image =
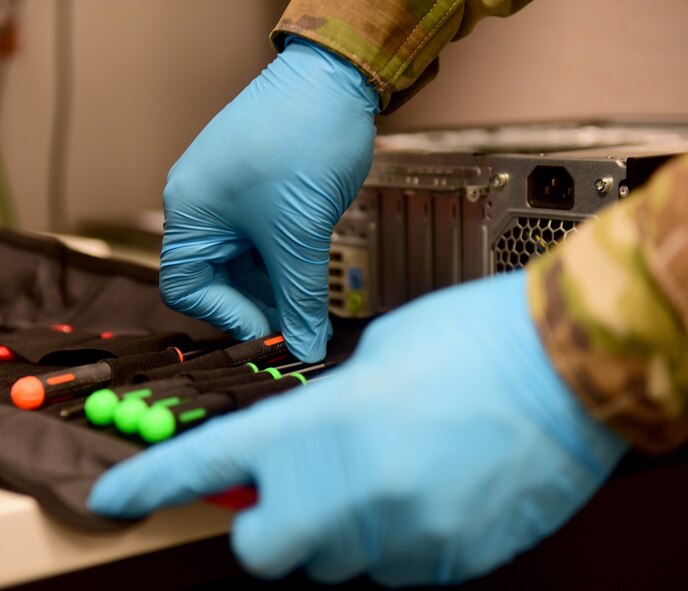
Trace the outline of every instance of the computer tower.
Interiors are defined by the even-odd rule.
[[[363,187],[334,230],[330,254],[330,311],[340,317],[371,317],[390,310],[429,291],[526,266],[533,257],[546,256],[576,230],[579,223],[595,215],[602,208],[628,196],[637,187],[644,183],[656,168],[671,157],[688,152],[688,123],[568,123],[519,125],[382,135],[377,138],[372,166]]]

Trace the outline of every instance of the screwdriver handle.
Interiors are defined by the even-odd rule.
[[[112,424],[120,408],[128,404],[130,408],[134,404],[144,409],[151,405],[153,400],[168,397],[176,396],[180,398],[186,398],[199,393],[189,380],[180,380],[173,384],[169,384],[164,393],[157,393],[144,385],[139,385],[135,388],[128,388],[124,389],[118,388],[105,388],[97,390],[89,395],[82,405],[85,416],[91,424],[102,427]]]
[[[143,381],[125,385],[108,388],[108,395],[118,400],[133,396],[151,400],[157,397],[170,395],[180,387],[184,387],[194,384],[204,383],[211,379],[232,379],[255,375],[259,370],[254,364],[250,363],[236,367],[222,368],[181,373],[175,376]],[[101,395],[101,390],[93,393],[88,398],[92,398],[96,394]]]
[[[86,393],[109,385],[112,380],[112,367],[107,363],[102,361],[91,364],[43,374],[23,377],[16,381],[11,389],[10,396],[15,406],[24,410],[34,410],[51,403],[73,398]]]
[[[210,369],[203,369],[180,372],[177,377],[185,377],[195,382],[212,378],[231,377],[241,375],[250,375],[260,371],[259,367],[253,363],[249,362],[238,366],[221,367]]]
[[[305,383],[305,378],[292,374],[276,380],[264,381],[257,384],[248,384],[230,388],[224,391],[203,393],[192,399],[173,405],[155,403],[138,419],[138,432],[142,439],[149,443],[157,443],[196,426],[216,416],[243,408],[261,399]]]
[[[141,419],[153,405],[170,406],[175,406],[196,398],[200,396],[200,392],[190,383],[189,385],[171,390],[164,394],[159,392],[148,397],[135,397],[129,395],[117,403],[112,412],[112,421],[119,432],[132,436],[138,432]]]
[[[250,507],[254,505],[258,502],[258,492],[256,488],[251,486],[237,486],[221,493],[205,497],[205,500],[219,506],[225,507],[235,511],[239,511]]]
[[[229,389],[246,385],[254,385],[264,381],[269,382],[282,378],[281,373],[273,368],[268,368],[257,372],[249,374],[238,375],[227,377],[220,377],[216,379],[210,379],[195,381],[193,383],[196,388],[201,392],[218,391],[224,391]]]
[[[168,439],[181,432],[189,429],[205,421],[214,416],[231,411],[234,407],[234,401],[229,397],[215,392],[198,396],[191,400],[183,401],[172,406],[164,404],[152,404],[137,421],[137,430],[142,439],[149,443],[156,443]]]
[[[138,421],[149,406],[159,403],[169,406],[198,396],[205,392],[228,388],[233,386],[264,381],[272,381],[280,377],[280,373],[269,368],[257,373],[252,371],[236,373],[199,381],[192,380],[189,376],[150,381],[132,386],[98,390],[89,396],[84,405],[85,414],[91,423],[98,426],[105,426],[113,423],[122,433],[133,434],[137,429]],[[242,366],[234,369],[241,369],[248,366]]]
[[[238,344],[225,350],[229,357],[229,362],[231,366],[235,366],[250,362],[257,363],[263,362],[272,364],[276,361],[287,358],[290,354],[283,336],[279,333],[274,333],[265,337]]]
[[[205,392],[214,391],[221,391],[231,387],[258,383],[262,381],[273,381],[282,376],[277,372],[269,368],[266,370],[257,372],[249,371],[199,380],[191,379],[191,376],[152,381],[139,384],[135,387],[117,388],[112,389],[121,402],[135,398],[149,406],[161,400],[174,397],[183,397],[188,398],[192,394],[199,395]]]
[[[280,393],[293,387],[306,384],[306,378],[298,373],[293,373],[274,380],[268,380],[255,384],[247,384],[237,385],[227,389],[216,390],[226,396],[231,398],[234,405],[234,409],[239,410],[245,408],[258,401],[269,396]]]
[[[12,387],[10,393],[12,401],[16,407],[25,410],[34,410],[49,404],[84,396],[94,391],[111,385],[115,378],[112,365],[105,360],[94,363],[37,375],[25,376],[16,381]],[[171,347],[161,353],[169,354],[174,353],[177,362],[181,362],[183,358],[181,351],[175,347]],[[159,362],[169,363],[162,356]],[[124,357],[119,360],[129,359]]]
[[[173,390],[182,387],[189,386],[192,382],[188,377],[175,377],[152,381],[125,385],[113,387],[106,389],[109,395],[114,397],[118,400],[122,400],[130,396],[143,398],[152,396],[158,389],[166,391]],[[102,389],[93,392],[88,396],[87,400],[95,398],[102,393]]]

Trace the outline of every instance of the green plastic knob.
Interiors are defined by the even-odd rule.
[[[168,439],[174,435],[176,431],[176,422],[173,414],[167,407],[160,405],[154,405],[147,410],[140,420],[138,426],[138,430],[141,437],[148,443],[156,443]]]
[[[97,426],[104,426],[112,424],[114,412],[119,402],[119,398],[115,392],[109,389],[100,389],[92,393],[87,399],[84,406],[84,411],[87,418],[91,423]]]
[[[114,411],[113,420],[115,427],[122,433],[130,435],[137,433],[139,422],[144,413],[148,410],[148,406],[142,399],[135,397],[128,397],[118,403]]]

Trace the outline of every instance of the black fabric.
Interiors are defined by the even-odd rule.
[[[95,479],[107,469],[137,452],[139,448],[124,441],[106,437],[96,431],[83,429],[38,413],[21,411],[5,405],[0,405],[0,484],[5,488],[33,496],[47,513],[58,519],[62,524],[84,530],[98,531],[118,529],[133,523],[103,518],[89,513],[85,503]]]
[[[186,349],[191,343],[189,336],[180,332],[173,333],[161,333],[137,335],[121,335],[98,340],[91,343],[84,343],[77,347],[60,347],[46,353],[40,358],[40,363],[52,363],[57,362],[67,365],[73,365],[86,362],[131,356],[142,355],[152,351],[160,351],[169,347],[175,347],[182,351]]]
[[[13,332],[0,335],[0,343],[12,352],[15,358],[38,364],[73,365],[81,365],[108,358],[139,354],[151,351],[158,351],[171,345],[185,350],[190,344],[190,338],[185,333],[125,334],[115,335],[109,332],[98,334],[80,331],[75,331],[67,333],[41,327],[32,329],[19,329]]]
[[[125,261],[94,257],[72,250],[53,238],[0,229],[0,275],[3,279],[0,294],[0,326],[4,331],[24,328],[47,327],[57,324],[69,324],[74,330],[98,334],[109,331],[122,334],[148,334],[182,332],[196,342],[227,342],[228,336],[207,324],[170,310],[160,300],[157,270]]]
[[[21,359],[33,363],[39,363],[46,354],[56,350],[76,348],[77,350],[84,346],[91,348],[98,342],[103,340],[99,335],[83,331],[75,331],[65,332],[56,330],[49,327],[20,328],[0,335],[0,344],[10,350],[14,359]]]
[[[162,351],[155,350],[119,358],[105,360],[104,362],[111,366],[112,374],[112,385],[116,386],[130,383],[133,376],[137,374],[143,368],[150,368],[173,366],[180,364],[180,354],[178,350],[174,348],[168,348]]]
[[[73,251],[54,239],[0,230],[0,346],[5,346],[0,363],[0,486],[33,496],[48,514],[62,523],[83,530],[104,530],[127,526],[131,523],[103,519],[88,512],[85,503],[94,480],[111,466],[141,449],[141,443],[114,435],[113,431],[92,428],[78,412],[74,421],[59,419],[59,411],[80,401],[69,400],[34,411],[19,410],[13,406],[9,393],[16,380],[26,376],[47,374],[99,362],[110,364],[114,383],[127,383],[136,372],[150,368],[179,363],[178,349],[183,352],[229,345],[236,342],[221,331],[166,308],[160,300],[157,271],[126,262],[96,258]]]

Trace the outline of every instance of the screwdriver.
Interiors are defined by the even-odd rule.
[[[263,362],[271,364],[281,359],[285,359],[290,355],[283,336],[279,333],[274,333],[263,338],[254,339],[231,347],[224,350],[228,356],[228,366],[238,366],[250,362],[257,364]]]
[[[79,397],[112,384],[114,380],[112,365],[125,360],[125,357],[109,361],[103,361],[62,371],[54,372],[37,376],[27,376],[15,382],[10,393],[13,403],[20,409],[33,410],[41,407],[48,403]],[[238,366],[251,361],[255,363],[264,361],[268,362],[285,358],[290,355],[283,336],[277,332],[266,337],[244,342],[224,350],[226,354],[225,366]],[[166,366],[183,362],[183,356],[180,350],[173,347],[178,356],[175,360],[167,360],[163,362],[153,358],[137,369]],[[132,377],[135,373],[129,366],[128,370]],[[70,413],[78,412],[78,408],[71,408]],[[128,380],[120,379],[119,384]]]
[[[149,396],[127,396],[122,400],[118,402],[113,412],[112,420],[117,430],[125,434],[136,434],[141,416],[153,405],[172,406],[196,398],[206,392],[223,392],[229,388],[250,384],[252,385],[264,381],[271,381],[281,378],[280,372],[271,367],[255,374],[236,376],[230,379],[211,380],[197,383],[189,383],[185,386],[163,390],[159,390]]]
[[[61,418],[66,419],[85,415],[91,424],[103,427],[113,423],[115,412],[117,412],[124,426],[123,433],[133,429],[134,413],[142,412],[151,402],[168,397],[179,396],[188,397],[190,392],[194,392],[198,389],[208,389],[213,381],[217,381],[224,385],[232,385],[252,381],[255,374],[262,371],[270,373],[274,379],[281,377],[281,370],[305,365],[303,361],[261,370],[254,363],[250,362],[240,366],[219,368],[180,373],[175,377],[149,381],[139,384],[97,390],[89,395],[86,400],[62,409],[59,414]],[[129,402],[122,404],[125,399],[139,399],[144,402]]]
[[[306,378],[299,373],[292,373],[274,381],[234,387],[220,393],[214,392],[205,393],[188,401],[172,406],[153,404],[141,417],[138,424],[138,432],[142,439],[148,443],[156,443],[170,438],[176,434],[196,426],[212,417],[245,407],[261,399],[307,383]]]
[[[163,367],[150,370],[143,370],[134,375],[132,381],[136,383],[158,379],[174,377],[181,373],[188,371],[209,370],[239,366],[247,362],[252,362],[257,365],[263,367],[276,364],[280,360],[289,358],[291,355],[281,334],[274,333],[263,338],[256,339],[227,348],[214,350],[188,360],[178,366]],[[185,354],[193,357],[194,352]]]
[[[86,399],[81,408],[73,407],[65,409],[59,414],[63,418],[70,418],[76,411],[83,410],[91,423],[98,426],[105,426],[112,423],[113,414],[119,402],[128,397],[145,398],[151,398],[160,393],[166,396],[173,396],[175,389],[187,387],[198,378],[210,375],[243,376],[247,374],[252,375],[259,371],[258,367],[251,362],[238,367],[207,370],[185,374],[181,374],[177,377],[155,380],[138,384],[113,388],[102,388],[91,393]]]
[[[305,374],[312,373],[316,375],[339,364],[335,360],[307,367],[301,371],[288,374],[273,382],[258,384],[253,383],[234,386],[219,392],[208,391],[187,401],[178,401],[174,399],[161,400],[153,403],[138,420],[139,435],[145,440],[151,443],[167,439],[179,431],[187,429],[215,415],[244,408],[259,400],[277,394],[300,384],[306,384]],[[311,382],[320,378],[316,377]]]
[[[130,373],[134,365],[144,363],[148,366],[160,366],[183,362],[183,353],[177,347],[170,347],[158,353],[126,356],[39,375],[25,376],[16,381],[9,392],[15,407],[25,410],[35,410],[48,404],[78,397],[97,389],[107,387],[117,380],[124,381],[124,376],[117,376],[116,368],[121,367]]]

